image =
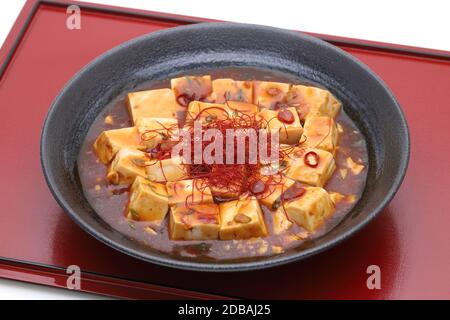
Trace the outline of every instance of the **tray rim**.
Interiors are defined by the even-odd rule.
[[[46,6],[65,7],[72,5],[77,5],[83,10],[98,11],[106,14],[128,16],[145,19],[150,19],[176,23],[185,25],[216,21],[211,19],[201,18],[151,11],[82,2],[59,0],[27,0],[22,10],[5,40],[0,50],[0,57],[3,61],[0,66],[0,84],[35,15],[42,5]],[[147,294],[136,291],[142,289],[149,293],[172,295],[175,299],[180,297],[193,299],[233,298],[205,292],[200,292],[162,285],[149,282],[132,280],[111,275],[82,271],[84,283],[80,291],[126,298],[148,298]],[[355,39],[321,34],[305,32],[337,46],[409,56],[425,59],[441,60],[450,62],[450,51],[446,51],[364,40]],[[65,269],[59,266],[9,258],[0,256],[0,278],[10,279],[39,284],[49,284],[38,280],[44,277],[50,279],[66,279]],[[117,295],[105,293],[108,288],[122,288],[135,289],[136,284],[140,287],[129,294]],[[51,286],[66,288],[55,281]],[[90,285],[85,285],[86,281],[90,281]],[[98,287],[104,290],[93,290]]]
[[[169,299],[218,300],[241,299],[237,297],[226,296],[210,293],[152,283],[145,281],[130,280],[124,277],[105,275],[100,273],[81,270],[81,288],[77,291],[96,294],[104,296],[133,299],[148,299],[152,294],[152,299],[164,297],[164,299]],[[65,284],[70,275],[67,273],[65,268],[57,266],[2,257],[0,257],[0,278],[55,287],[69,290]],[[49,281],[38,280],[45,278]],[[51,280],[52,284],[48,284]]]

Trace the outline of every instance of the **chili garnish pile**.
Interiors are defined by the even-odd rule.
[[[284,172],[287,168],[281,164],[277,172],[273,172],[268,176],[262,173],[263,164],[259,161],[250,164],[249,157],[249,145],[247,139],[245,145],[245,161],[241,164],[237,163],[238,142],[236,137],[233,144],[235,158],[233,164],[227,164],[225,151],[221,162],[207,163],[203,160],[200,164],[190,164],[186,166],[186,173],[187,179],[192,179],[196,182],[194,187],[204,195],[208,187],[212,191],[217,199],[254,197],[261,199],[268,197],[275,191],[277,186],[283,186],[284,180]],[[225,138],[227,129],[244,131],[253,130],[258,133],[259,129],[266,128],[271,120],[265,120],[254,114],[247,114],[233,111],[232,115],[226,110],[217,106],[213,106],[204,109],[194,116],[188,112],[184,128],[190,133],[191,155],[182,155],[193,160],[197,149],[193,146],[196,142],[194,129],[194,122],[201,123],[201,135],[209,129],[218,130]],[[167,137],[174,135],[175,131],[180,129],[177,125],[165,126],[161,123],[161,128],[147,131],[142,134],[142,139],[147,141],[155,137],[148,137],[149,133],[158,133],[164,136],[161,142],[152,149],[147,151],[147,155],[151,161],[147,165],[156,165],[162,160],[170,158],[170,152],[174,142]],[[304,142],[298,142],[300,144],[279,149],[279,160],[287,159],[290,153]],[[202,151],[210,144],[215,142],[215,138],[210,140],[201,139]],[[292,114],[282,114],[283,122],[289,124]],[[271,154],[270,131],[267,137],[267,154]],[[188,104],[194,97],[179,96],[180,100],[186,99]],[[226,139],[223,139],[223,151],[228,148]],[[280,114],[284,111],[291,112],[288,110],[281,110]],[[188,197],[187,202],[193,199]]]

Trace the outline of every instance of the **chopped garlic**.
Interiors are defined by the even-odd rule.
[[[145,230],[148,234],[153,235],[157,235],[157,232],[152,228],[148,226],[144,228],[144,232]]]
[[[353,174],[357,175],[358,174],[364,169],[364,165],[359,164],[354,162],[352,158],[351,157],[347,157],[346,162],[347,166],[353,173]]]
[[[284,243],[287,244],[288,244],[297,240],[295,236],[291,234],[290,235],[286,235],[283,240],[284,240]]]
[[[335,204],[343,200],[345,197],[344,195],[337,192],[330,192],[329,194],[332,200]]]
[[[113,115],[109,115],[105,117],[104,123],[109,125],[113,125],[114,124],[114,120],[112,116]]]
[[[284,239],[285,243],[288,243],[286,244],[296,241],[298,241],[306,239],[309,235],[309,232],[305,231],[304,231],[297,234],[288,234]]]
[[[301,240],[304,240],[305,239],[309,236],[309,232],[305,231],[301,232],[295,235]]]
[[[347,175],[348,171],[348,169],[347,169],[343,168],[345,169],[340,169],[339,171],[342,178],[343,179],[345,179]]]
[[[261,254],[265,254],[268,250],[268,245],[266,241],[264,241],[258,249],[258,253]]]
[[[256,243],[262,240],[260,239],[262,238],[253,237],[247,240],[249,241],[246,242],[251,243]]]
[[[280,246],[273,245],[272,248],[272,252],[276,254],[280,254],[280,253],[284,252],[283,248]]]

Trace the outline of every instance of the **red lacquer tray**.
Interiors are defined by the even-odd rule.
[[[355,236],[331,250],[300,262],[268,270],[227,274],[203,273],[175,270],[146,263],[124,255],[102,244],[87,234],[71,221],[51,196],[42,175],[39,157],[39,143],[42,124],[52,101],[67,81],[90,60],[122,42],[146,33],[175,26],[206,21],[201,19],[79,3],[82,11],[82,30],[67,30],[66,25],[66,1],[28,1],[0,52],[2,65],[0,83],[0,102],[2,119],[0,129],[0,174],[2,181],[0,188],[0,277],[60,287],[65,287],[67,266],[75,264],[82,268],[82,290],[125,298],[208,298],[227,297],[280,299],[287,298],[360,298],[365,299],[450,298],[450,176],[449,165],[450,108],[447,104],[450,91],[450,53],[323,36],[319,36],[342,48],[368,65],[390,86],[404,109],[411,130],[412,152],[409,168],[405,181],[393,201],[374,221]],[[375,264],[381,267],[381,290],[369,290],[366,285],[367,267]]]

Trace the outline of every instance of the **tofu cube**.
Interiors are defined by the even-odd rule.
[[[150,159],[151,163],[145,166],[146,174],[148,179],[152,181],[160,182],[164,182],[182,180],[187,178],[187,174],[185,165],[181,156],[176,156],[167,159],[157,160],[151,160]]]
[[[269,209],[271,210],[275,209],[276,204],[283,192],[284,192],[295,183],[295,181],[284,177],[280,175],[271,176],[263,177],[262,178],[266,185],[266,189],[262,195],[258,196],[258,200]]]
[[[138,176],[132,185],[130,191],[130,198],[127,210],[127,217],[132,220],[141,221],[151,221],[161,223],[165,217],[169,209],[168,200],[168,195],[164,184],[152,182],[142,177]]]
[[[171,89],[164,89],[151,90],[136,92],[132,92],[128,94],[128,109],[134,125],[138,122],[140,118],[177,118],[178,114],[184,111],[183,107],[176,102],[175,95]]]
[[[306,229],[307,231],[312,232],[322,225],[325,220],[331,216],[335,208],[333,201],[325,189],[318,187],[305,187],[305,193],[300,197],[292,201],[288,201],[284,205],[289,220]]]
[[[243,199],[226,202],[219,204],[220,214],[221,219],[220,236],[220,240],[243,239],[265,236],[267,235],[267,229],[264,220],[263,214],[258,202],[254,197],[250,199]]]
[[[272,225],[273,233],[277,235],[281,234],[286,231],[288,230],[292,227],[293,223],[289,220],[283,207],[281,205],[272,215]]]
[[[171,118],[139,118],[136,124],[142,142],[145,146],[146,149],[151,149],[156,147],[156,146],[164,141],[170,141],[171,136],[176,135],[179,129],[177,119]]]
[[[334,155],[336,149],[338,138],[338,132],[337,127],[333,118],[327,117],[307,117],[305,121],[304,126],[303,137],[300,139],[305,142],[302,144],[306,147],[323,149],[324,150],[330,152]]]
[[[334,118],[340,112],[341,104],[329,91],[315,87],[299,85],[295,85],[291,87],[286,99],[286,103],[290,106],[295,106],[302,120],[309,116],[326,116]]]
[[[327,151],[319,149],[308,148],[301,151],[303,152],[292,152],[288,161],[288,169],[286,173],[287,177],[312,186],[323,187],[335,171],[336,166],[333,154]]]
[[[210,188],[204,185],[205,180],[199,179],[195,179],[193,180],[184,180],[169,182],[167,182],[167,189],[169,197],[169,205],[173,206],[174,205],[201,204],[208,203],[213,203],[213,199]]]
[[[174,240],[209,240],[218,239],[220,227],[220,219],[219,206],[215,204],[212,203],[208,204],[200,204],[189,206],[179,205],[171,206],[170,219],[169,223],[170,227],[170,238]]]
[[[232,116],[236,116],[242,114],[251,115],[249,116],[256,115],[259,111],[259,109],[255,104],[244,102],[228,101],[226,105],[231,110],[231,114]]]
[[[283,110],[278,111],[266,109],[261,110],[258,115],[264,122],[264,124],[268,130],[274,132],[279,131],[279,140],[280,144],[294,144],[298,143],[301,137],[303,130],[301,123],[296,110],[294,107],[290,107]],[[291,123],[287,123],[280,121],[278,116],[280,112],[289,112],[293,117],[294,121]]]
[[[181,95],[185,95],[191,100],[201,100],[205,98],[210,96],[212,89],[211,77],[208,75],[203,76],[185,76],[177,78],[171,79],[171,87],[173,91],[176,98]]]
[[[113,158],[118,151],[123,148],[133,148],[141,150],[145,149],[145,146],[142,142],[139,133],[138,129],[135,127],[128,127],[130,128],[125,128],[103,131],[98,137],[94,143],[94,149],[100,161],[104,164],[108,164]]]
[[[145,168],[146,164],[149,160],[144,152],[138,150],[127,148],[123,148],[118,151],[110,165],[108,169],[107,175],[107,179],[110,183],[115,184],[129,184],[133,183],[136,177],[139,176],[146,177],[146,172]]]
[[[192,121],[196,120],[206,124],[211,122],[217,119],[226,119],[231,117],[231,112],[226,105],[222,104],[211,103],[196,101],[192,101],[188,107],[187,117],[187,121]]]
[[[253,103],[257,105],[260,109],[275,109],[277,105],[278,105],[284,102],[290,87],[290,84],[285,83],[273,82],[257,81],[253,81]]]
[[[251,81],[236,81],[232,79],[227,78],[225,79],[217,79],[212,81],[212,90],[211,99],[216,103],[224,103],[227,101],[238,101],[243,102],[252,103],[253,99],[253,85]]]

